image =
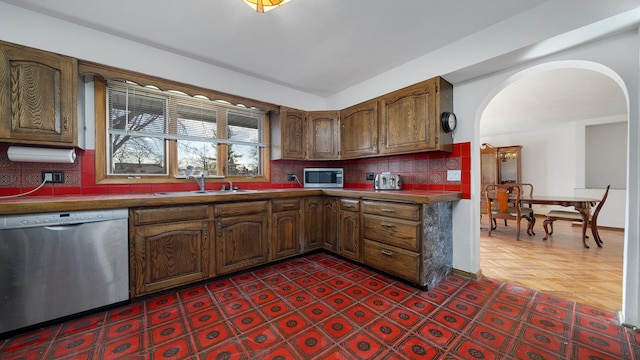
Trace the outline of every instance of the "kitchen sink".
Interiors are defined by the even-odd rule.
[[[204,195],[218,195],[229,194],[248,193],[255,192],[258,190],[240,189],[236,189],[232,190],[206,190],[202,191],[198,190],[188,191],[180,191],[160,192],[154,194],[160,196],[181,196]]]

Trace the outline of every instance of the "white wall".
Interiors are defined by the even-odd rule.
[[[606,119],[594,119],[570,123],[528,132],[484,137],[480,138],[480,143],[489,143],[496,146],[522,145],[522,182],[534,184],[534,193],[559,196],[583,196],[597,198],[602,198],[605,189],[584,189],[585,173],[584,169],[585,157],[584,129],[588,125],[620,122],[620,118],[608,118]],[[626,209],[626,189],[612,189],[601,211],[598,221],[598,225],[624,229]],[[534,205],[535,214],[544,214],[553,209],[558,209],[562,207],[556,206]],[[624,158],[610,159],[614,161],[619,161],[625,168],[627,163],[626,154]]]

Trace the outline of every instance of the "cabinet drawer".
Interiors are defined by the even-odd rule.
[[[135,225],[154,224],[152,223],[179,221],[203,219],[208,219],[208,205],[199,205],[197,206],[188,206],[170,207],[152,208],[136,209],[132,210],[132,216]]]
[[[267,213],[267,201],[254,201],[252,202],[244,202],[221,204],[214,205],[214,217],[224,217],[240,215],[244,214],[261,213]]]
[[[367,213],[409,220],[420,221],[420,206],[413,204],[405,204],[388,202],[372,201],[363,201],[364,212]]]
[[[355,199],[340,199],[341,209],[351,211],[359,211],[360,207],[360,201]]]
[[[419,254],[395,247],[364,239],[364,263],[377,269],[399,277],[406,280],[416,283],[420,283],[420,269]]]
[[[421,227],[419,222],[396,219],[376,215],[364,214],[364,222],[363,237],[366,239],[375,240],[379,242],[403,248],[409,250],[419,252],[419,243]]]
[[[300,208],[300,200],[298,199],[280,199],[278,200],[272,200],[272,211],[275,212],[291,210],[299,210]]]

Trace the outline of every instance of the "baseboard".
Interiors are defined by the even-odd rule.
[[[482,274],[482,270],[480,269],[475,273],[473,273],[453,268],[455,269],[452,270],[452,274],[456,276],[468,279],[477,281],[481,279],[483,275]]]

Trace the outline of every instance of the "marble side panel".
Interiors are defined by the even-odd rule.
[[[453,250],[452,233],[452,202],[438,202],[423,205],[423,264],[424,280],[422,285],[428,289],[432,289],[439,283],[452,273]]]

